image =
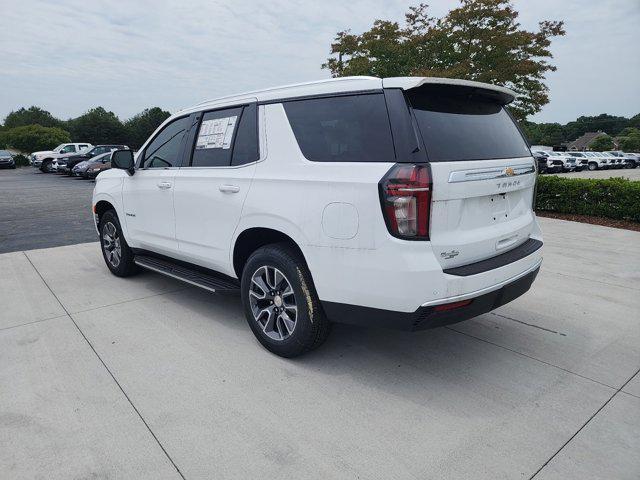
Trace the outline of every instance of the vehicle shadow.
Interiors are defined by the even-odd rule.
[[[446,327],[414,332],[358,327],[345,324],[333,324],[331,333],[325,344],[303,356],[291,359],[283,359],[268,352],[255,340],[246,322],[239,295],[214,295],[194,288],[173,297],[180,306],[201,318],[206,317],[211,328],[225,328],[241,334],[244,342],[251,341],[263,360],[279,371],[283,379],[309,375],[329,382],[331,377],[340,377],[340,382],[362,388],[379,390],[387,394],[401,397],[421,405],[432,403],[439,404],[438,395],[446,391],[446,402],[461,402],[459,406],[468,405],[469,399],[463,400],[464,395],[476,396],[486,402],[488,395],[498,401],[506,393],[503,388],[514,389],[506,395],[533,395],[549,381],[565,374],[559,371],[551,373],[551,377],[531,379],[531,370],[544,367],[517,353],[457,332]]]

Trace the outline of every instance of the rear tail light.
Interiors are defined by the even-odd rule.
[[[431,172],[428,164],[396,164],[379,183],[381,201],[383,213],[388,230],[395,237],[412,240],[429,240],[429,226],[432,190]]]

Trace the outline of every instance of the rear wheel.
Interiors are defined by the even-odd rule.
[[[314,349],[323,343],[329,334],[330,323],[323,313],[307,266],[299,254],[286,244],[273,244],[258,249],[249,258],[243,270],[241,282],[242,300],[246,318],[254,334],[260,343],[271,352],[283,357],[295,357]]]
[[[135,274],[139,270],[138,266],[134,263],[134,256],[133,252],[126,242],[116,214],[114,210],[110,210],[102,214],[100,219],[99,226],[101,248],[105,262],[110,271],[116,276],[125,277]]]

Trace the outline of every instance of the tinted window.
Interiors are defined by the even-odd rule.
[[[182,117],[165,126],[163,130],[159,133],[145,149],[142,168],[160,168],[180,166],[180,149],[183,138],[190,126],[189,117]]]
[[[259,151],[257,127],[257,108],[255,104],[244,107],[241,116],[235,141],[233,146],[232,165],[241,165],[257,161],[259,158]]]
[[[196,138],[192,161],[192,167],[228,166],[231,164],[232,146],[242,108],[235,108],[206,112],[203,116]]]
[[[284,102],[284,107],[293,131],[302,152],[308,160],[326,162],[395,162],[395,155],[387,111],[383,94],[360,95],[314,99]]]
[[[413,108],[427,152],[430,161],[452,161],[493,159],[530,156],[530,152],[520,132],[508,113],[501,105],[490,98],[457,88],[437,87],[429,87],[409,94],[409,100]]]
[[[76,150],[74,145],[68,145],[62,149],[60,153],[66,153],[75,152]]]

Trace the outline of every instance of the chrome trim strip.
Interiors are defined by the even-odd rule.
[[[453,183],[492,179],[499,178],[507,178],[520,175],[535,173],[535,166],[531,163],[525,163],[527,164],[508,165],[504,167],[496,167],[479,169],[454,171],[450,173],[448,183]],[[507,174],[507,169],[512,169],[512,174]]]
[[[169,273],[160,269],[150,266],[134,258],[134,263],[144,268],[161,274],[166,276],[171,277],[184,282],[198,287],[212,292],[216,292],[215,288],[208,287],[196,282],[188,280],[183,277]]]
[[[536,264],[523,272],[499,283],[488,287],[468,293],[456,296],[439,299],[423,303],[420,307],[426,307],[455,302],[477,297],[482,295],[499,289],[506,285],[515,281],[525,276],[541,266],[542,260],[541,258]]]

